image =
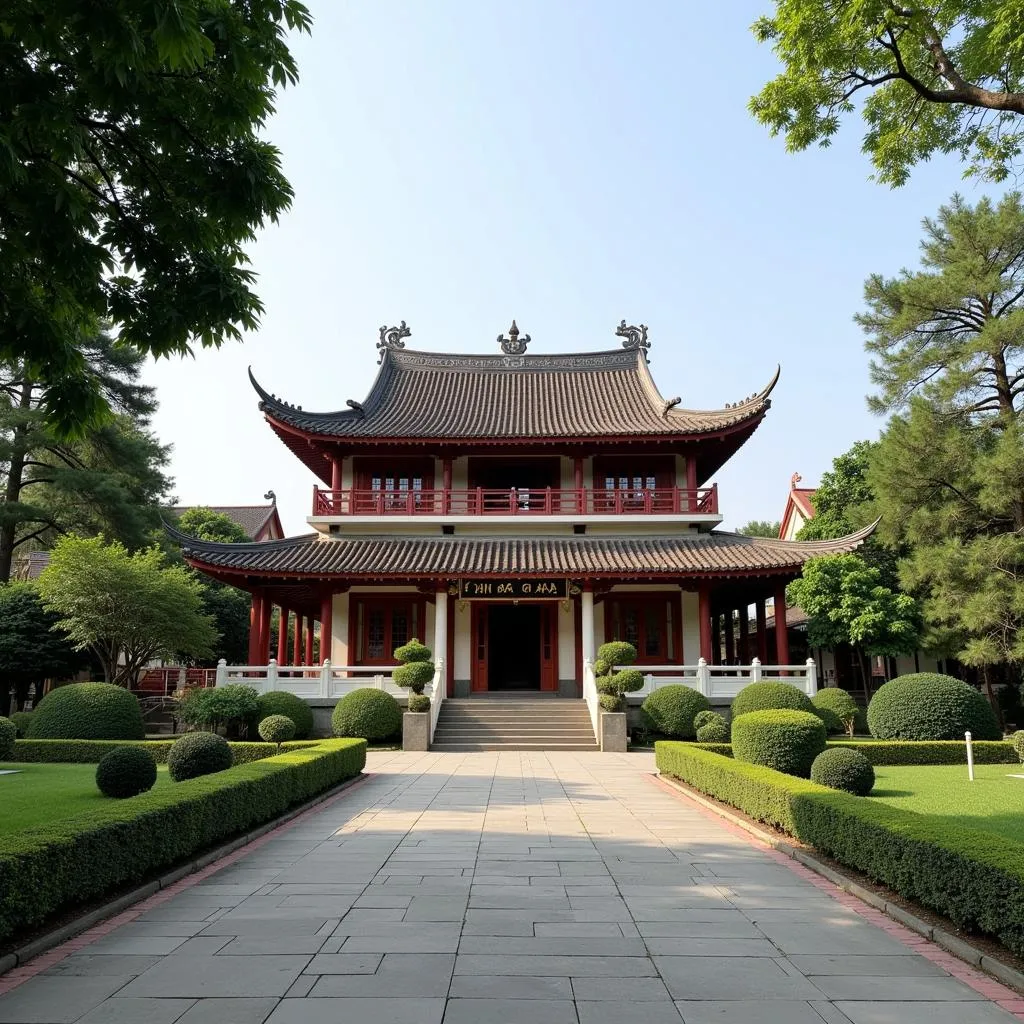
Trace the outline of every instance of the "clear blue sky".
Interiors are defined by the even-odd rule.
[[[287,533],[305,532],[314,479],[265,425],[244,372],[248,363],[268,389],[307,409],[336,409],[365,396],[375,374],[377,328],[405,318],[413,332],[410,348],[497,352],[495,340],[515,316],[536,353],[618,347],[613,332],[621,318],[650,325],[652,371],[665,396],[682,395],[684,407],[716,407],[761,389],[781,362],[782,377],[763,425],[718,477],[727,527],[781,515],[793,471],[812,487],[837,453],[881,427],[865,407],[869,368],[852,315],[861,308],[864,277],[916,263],[921,221],[958,189],[973,200],[981,194],[953,159],[937,159],[896,193],[871,182],[869,162],[860,154],[861,124],[850,122],[830,150],[791,155],[747,114],[746,101],[777,70],[772,52],[756,45],[748,29],[769,0],[705,4],[656,1],[526,0],[510,5],[489,0],[313,0],[314,34],[294,41],[302,82],[283,93],[270,130],[297,195],[290,213],[263,233],[252,254],[266,311],[261,330],[219,351],[200,351],[195,360],[158,364],[147,374],[162,404],[154,428],[172,446],[177,497],[186,504],[247,504],[275,489]]]

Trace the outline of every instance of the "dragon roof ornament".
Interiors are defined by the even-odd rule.
[[[411,336],[411,331],[407,326],[403,319],[398,327],[382,325],[379,329],[379,340],[376,346],[379,352],[378,363],[383,362],[384,356],[387,351],[404,349],[405,345],[403,339]]]

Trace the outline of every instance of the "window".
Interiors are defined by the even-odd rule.
[[[637,664],[676,664],[679,660],[679,595],[670,593],[657,594],[636,594],[608,597],[606,605],[606,640],[622,640],[637,648]]]
[[[353,502],[355,511],[360,514],[375,515],[386,513],[412,514],[432,511],[434,479],[434,464],[432,459],[414,458],[376,459],[356,458],[354,462],[356,496]]]
[[[354,653],[353,665],[395,665],[393,651],[415,637],[423,639],[425,605],[422,599],[410,596],[353,598],[352,607],[352,649]]]
[[[594,468],[595,508],[603,513],[640,512],[672,512],[672,489],[675,483],[675,468],[671,457],[642,457],[627,459],[604,457],[595,458]]]

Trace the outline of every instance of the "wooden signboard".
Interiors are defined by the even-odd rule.
[[[459,581],[459,599],[464,600],[484,599],[497,600],[534,600],[543,599],[564,600],[569,597],[569,585],[567,579],[541,579],[519,578],[508,579],[494,578],[464,579]]]

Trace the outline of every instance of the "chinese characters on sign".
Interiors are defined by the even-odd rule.
[[[569,595],[568,581],[564,579],[492,579],[464,579],[459,581],[459,599],[502,599],[525,600],[548,599],[566,600]]]

